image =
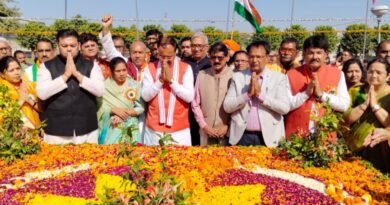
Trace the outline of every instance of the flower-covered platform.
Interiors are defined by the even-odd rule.
[[[390,204],[390,180],[364,162],[357,158],[337,163],[331,163],[329,168],[303,168],[299,162],[283,159],[274,155],[272,149],[261,147],[191,147],[171,146],[167,147],[167,153],[163,159],[155,154],[153,147],[140,146],[135,148],[135,153],[142,158],[153,172],[155,178],[159,175],[161,168],[159,161],[164,160],[170,174],[174,176],[181,184],[181,188],[192,193],[186,201],[190,204],[334,204]],[[78,204],[99,203],[104,192],[108,187],[119,191],[123,188],[121,175],[129,170],[127,159],[121,158],[117,161],[117,153],[121,149],[120,145],[103,146],[99,145],[78,145],[56,146],[43,144],[40,153],[26,157],[9,164],[4,161],[0,161],[0,205],[17,204]],[[150,194],[155,190],[151,189]]]

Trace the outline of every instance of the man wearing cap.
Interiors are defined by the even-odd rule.
[[[240,45],[235,41],[230,39],[226,39],[222,41],[228,49],[228,55],[230,59],[229,60],[227,63],[228,67],[234,70],[233,57],[235,53],[235,52],[240,51]]]

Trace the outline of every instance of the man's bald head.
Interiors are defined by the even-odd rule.
[[[146,60],[146,45],[141,41],[135,41],[131,44],[130,49],[130,57],[132,62],[139,68],[140,68],[145,64]]]

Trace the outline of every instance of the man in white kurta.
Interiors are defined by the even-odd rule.
[[[96,117],[97,108],[96,97],[102,96],[104,91],[104,85],[103,78],[100,67],[94,62],[82,59],[79,54],[79,48],[78,35],[76,31],[67,29],[68,30],[60,30],[57,35],[57,41],[59,48],[60,54],[53,59],[41,64],[38,74],[37,87],[37,95],[43,102],[43,110],[42,117],[46,122],[44,141],[50,144],[64,144],[71,143],[75,144],[88,143],[97,143],[98,139],[97,122],[97,115]]]

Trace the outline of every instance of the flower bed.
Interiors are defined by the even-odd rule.
[[[367,198],[362,196],[371,196],[373,204],[387,204],[390,200],[390,180],[357,158],[330,164],[328,168],[303,168],[300,163],[292,160],[288,161],[273,155],[273,149],[261,147],[192,147],[170,146],[164,159],[170,173],[183,183],[182,188],[193,193],[187,201],[197,204],[336,204],[342,201],[348,204],[364,203]],[[24,160],[18,160],[11,164],[0,160],[0,204],[41,204],[45,201],[66,204],[85,204],[89,202],[99,202],[98,196],[104,192],[103,186],[120,189],[121,180],[120,175],[129,170],[124,159],[115,160],[121,145],[101,146],[97,145],[59,146],[54,146],[43,144],[41,148],[41,152],[35,155],[26,156]],[[139,146],[134,151],[142,158],[157,178],[161,168],[158,163],[160,159],[154,152],[152,147]],[[328,189],[329,185],[336,188]]]

